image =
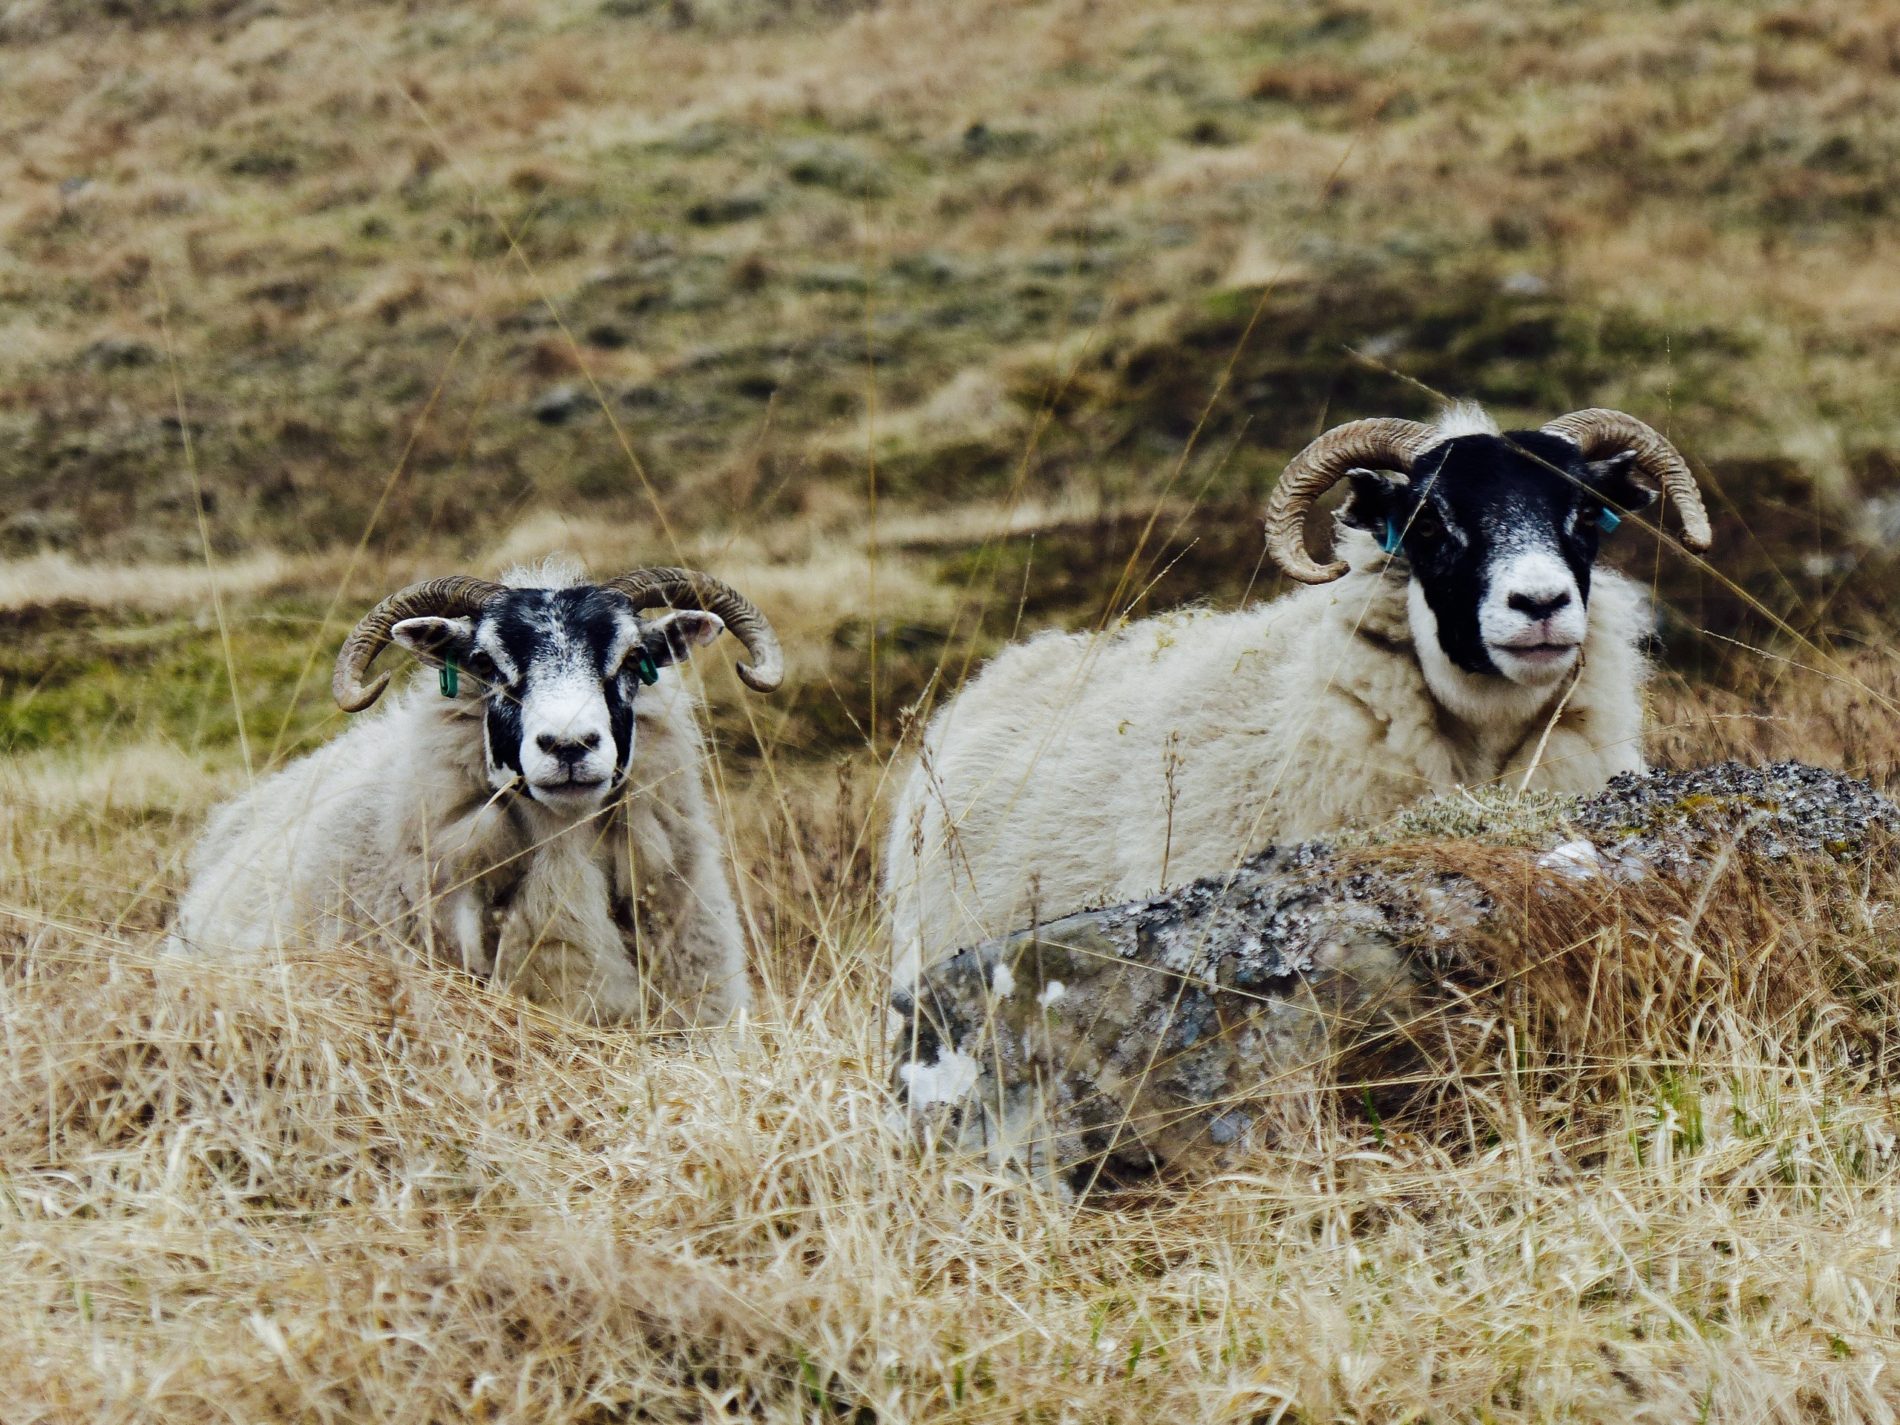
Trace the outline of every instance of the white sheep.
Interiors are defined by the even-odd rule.
[[[695,1025],[718,1021],[749,1004],[743,935],[704,782],[705,751],[693,698],[674,665],[730,627],[755,661],[740,676],[761,691],[778,686],[783,660],[769,624],[748,601],[714,578],[681,569],[642,570],[592,586],[571,563],[553,562],[494,583],[457,576],[414,585],[382,601],[347,639],[336,664],[335,697],[347,711],[369,707],[389,682],[388,672],[365,684],[369,663],[393,640],[439,670],[324,747],[259,782],[215,813],[194,854],[173,937],[178,947],[213,952],[362,940],[494,978],[539,1003],[585,1022]],[[657,604],[673,610],[650,619],[637,612]]]
[[[1649,606],[1639,587],[1595,565],[1600,535],[1665,488],[1683,517],[1685,544],[1707,548],[1708,521],[1682,458],[1652,429],[1617,411],[1579,411],[1539,430],[1502,434],[1480,410],[1459,406],[1433,427],[1397,420],[1358,421],[1320,436],[1290,464],[1268,508],[1269,551],[1291,576],[1319,586],[1226,614],[1197,609],[1143,621],[1107,634],[1045,634],[1002,652],[931,722],[894,812],[884,873],[898,986],[957,949],[1039,919],[1140,897],[1168,884],[1225,872],[1261,847],[1382,819],[1419,796],[1495,782],[1561,791],[1594,792],[1618,772],[1640,769]],[[1348,477],[1352,495],[1338,517],[1338,563],[1317,566],[1304,549],[1304,516],[1319,492]]]

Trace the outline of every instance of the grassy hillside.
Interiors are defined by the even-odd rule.
[[[1893,484],[1891,226],[1898,21],[1861,6],[1594,8],[1514,15],[1480,5],[891,6],[525,3],[509,6],[134,5],[113,22],[62,4],[13,6],[5,22],[7,183],[0,197],[0,542],[10,554],[109,563],[302,556],[322,570],[275,588],[278,620],[319,619],[337,590],[327,556],[367,544],[349,609],[401,574],[564,540],[550,517],[615,524],[619,558],[721,557],[737,539],[777,563],[837,544],[994,597],[1021,592],[1029,531],[1074,531],[1024,612],[1033,621],[1119,614],[1114,592],[1162,603],[1239,594],[1253,573],[1242,528],[1288,452],[1335,416],[1429,411],[1439,393],[1477,397],[1524,421],[1595,401],[1636,409],[1673,433],[1704,469],[1727,516],[1722,571],[1805,631],[1881,606],[1874,580],[1840,575],[1869,555],[1885,567],[1896,516],[1863,504]],[[65,650],[29,642],[4,687],[6,740],[36,747],[90,724],[64,707]],[[1656,567],[1687,660],[1706,672],[1703,629],[1756,641],[1773,627],[1681,560]],[[975,503],[1010,509],[1023,539],[980,557]],[[901,657],[877,672],[883,709],[901,707],[922,685]],[[154,674],[192,652],[142,629]],[[846,728],[831,717],[809,734],[813,750],[842,751]],[[1175,543],[1139,540],[1159,500]],[[900,541],[875,526],[894,506],[914,517]],[[18,700],[50,662],[34,711]]]
[[[1630,1048],[1618,1132],[1596,1142],[1554,1105],[1471,1084],[1485,1132],[1461,1147],[1326,1108],[1304,1142],[1228,1182],[1061,1210],[964,1163],[919,1163],[884,1135],[880,933],[871,889],[881,796],[919,713],[1010,636],[1270,593],[1257,509],[1289,453],[1330,422],[1478,397],[1511,422],[1615,404],[1671,433],[1709,489],[1719,543],[1706,565],[1632,527],[1615,558],[1657,591],[1664,642],[1652,760],[1795,754],[1900,785],[1899,406],[1900,4],[1561,4],[1075,0],[502,0],[485,6],[260,0],[21,0],[0,8],[0,1385],[9,1419],[1374,1419],[1889,1418],[1899,1196],[1884,1088],[1737,1003],[1721,1037]],[[375,597],[422,573],[500,567],[560,547],[611,568],[678,559],[717,571],[769,609],[793,656],[787,691],[759,700],[706,660],[721,791],[768,1006],[748,1047],[571,1034],[451,978],[352,960],[190,976],[153,955],[192,835],[218,796],[342,726],[326,687],[340,634]],[[1720,933],[1723,952],[1769,956],[1849,913],[1795,894]],[[1892,964],[1891,886],[1871,878],[1852,914],[1870,965]],[[1767,1096],[1744,1135],[1676,1132]]]

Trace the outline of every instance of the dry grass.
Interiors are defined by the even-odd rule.
[[[889,1127],[878,943],[847,855],[863,802],[810,788],[788,791],[798,846],[750,826],[741,844],[773,905],[760,1018],[744,1031],[683,1041],[577,1031],[456,977],[353,955],[213,967],[155,957],[148,911],[113,927],[93,908],[126,902],[78,869],[86,833],[62,824],[62,851],[25,846],[43,903],[19,913],[0,970],[3,1021],[0,1414],[9,1420],[290,1418],[351,1420],[1401,1418],[1887,1419],[1895,1401],[1883,1364],[1896,1328],[1900,1179],[1888,1093],[1899,952],[1891,872],[1718,885],[1696,918],[1662,893],[1530,897],[1522,935],[1494,945],[1490,973],[1514,990],[1454,1018],[1457,1063],[1429,1062],[1421,1098],[1376,1120],[1330,1097],[1288,1107],[1304,1130],[1224,1179],[1063,1204],[964,1160],[923,1158]],[[115,873],[164,864],[167,835],[118,832]]]
[[[1349,1095],[1300,1097],[1288,1141],[1216,1182],[1156,1184],[1067,1207],[963,1160],[922,1157],[887,1127],[883,934],[871,890],[879,806],[911,716],[1013,634],[1262,593],[1256,497],[1290,446],[1335,415],[1424,409],[1423,381],[1529,416],[1600,401],[1663,416],[1715,488],[1722,553],[1704,569],[1630,531],[1618,557],[1654,583],[1666,613],[1652,759],[1801,756],[1900,786],[1893,543],[1865,503],[1897,470],[1889,202],[1900,9],[1883,4],[1525,7],[1302,0],[1255,13],[1211,3],[445,3],[108,6],[41,0],[5,8],[0,217],[0,697],[0,1420],[1894,1420],[1900,1191],[1890,1096],[1898,886],[1885,867],[1529,907],[1472,972],[1483,988],[1416,1100],[1374,1119]],[[793,684],[769,703],[709,675],[719,798],[757,951],[761,1012],[743,1031],[684,1040],[576,1031],[457,977],[351,956],[185,966],[155,953],[190,839],[212,801],[244,780],[240,727],[260,766],[335,730],[320,685],[341,623],[392,583],[459,564],[488,569],[560,546],[602,567],[677,556],[725,574],[771,610],[792,650]],[[580,397],[547,421],[533,407],[562,385]]]

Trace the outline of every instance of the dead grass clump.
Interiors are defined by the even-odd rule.
[[[1276,63],[1265,66],[1254,77],[1248,89],[1249,98],[1305,106],[1334,105],[1349,102],[1356,98],[1367,83],[1367,76],[1361,72],[1321,61],[1307,61],[1298,63]]]
[[[1437,1008],[1400,1028],[1405,1050],[1395,1062],[1375,1047],[1379,1078],[1346,1084],[1352,1094],[1406,1110],[1405,1125],[1444,1144],[1493,1142],[1530,1103],[1560,1127],[1578,1163],[1601,1161],[1604,1141],[1624,1130],[1633,1108],[1674,1119],[1698,1143],[1762,1136],[1752,1114],[1768,1111],[1798,1082],[1847,1100],[1881,1097],[1900,1057],[1900,927],[1892,908],[1900,899],[1892,847],[1884,843],[1850,862],[1766,864],[1715,849],[1705,870],[1685,881],[1651,872],[1632,880],[1556,875],[1519,849],[1423,843],[1358,853],[1372,863],[1439,866],[1475,882],[1498,909],[1482,932],[1462,940],[1435,960]],[[1888,1153],[1893,1129],[1884,1108],[1846,1111],[1844,1101],[1829,1118],[1828,1142],[1862,1172]]]
[[[201,1410],[281,1417],[459,1419],[463,1411],[514,1418],[599,1418],[598,1411],[638,1408],[647,1418],[693,1420],[716,1406],[757,1409],[828,1383],[822,1332],[797,1345],[810,1292],[783,1273],[788,1294],[700,1256],[690,1223],[694,1202],[755,1197],[750,1166],[674,1149],[663,1168],[648,1151],[677,1132],[682,1105],[730,1105],[694,1086],[694,1075],[735,1072],[712,1049],[591,1041],[466,983],[351,953],[320,960],[207,963],[67,946],[10,958],[0,976],[10,1048],[0,1086],[0,1162],[7,1164],[10,1309],[67,1314],[96,1343],[78,1376],[51,1339],[12,1336],[0,1352],[0,1410],[9,1420],[50,1405],[100,1419],[129,1397],[159,1418],[190,1418]],[[628,1234],[640,1197],[686,1190],[666,1252]],[[43,1294],[55,1270],[71,1295],[49,1303]]]
[[[1895,739],[1896,709],[1900,709],[1900,662],[1886,646],[1834,649],[1810,645],[1755,658],[1729,644],[1731,656],[1721,662],[1719,682],[1690,684],[1667,667],[1652,694],[1651,762],[1684,767],[1731,757],[1754,765],[1792,758],[1840,768],[1890,790],[1900,783],[1900,739]]]

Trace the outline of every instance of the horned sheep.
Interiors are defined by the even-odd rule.
[[[884,876],[899,986],[954,950],[1038,919],[1137,898],[1167,884],[1225,872],[1261,846],[1378,820],[1423,795],[1489,783],[1587,793],[1642,765],[1643,693],[1653,619],[1641,588],[1597,563],[1601,535],[1665,490],[1681,515],[1685,546],[1706,550],[1711,530],[1689,469],[1666,439],[1630,415],[1596,408],[1506,435],[1477,407],[1454,407],[1434,426],[1396,419],[1359,420],[1323,434],[1291,461],[1267,507],[1268,551],[1285,572],[1312,587],[1229,613],[1200,610],[1149,619],[1106,634],[1045,634],[1002,652],[930,723],[893,815]],[[1335,561],[1316,565],[1305,548],[1304,520],[1317,495],[1344,478],[1351,491],[1337,518]]]
[[[174,946],[210,953],[364,941],[487,976],[558,1012],[589,1022],[697,1025],[720,1021],[750,1003],[741,926],[704,780],[705,747],[679,663],[730,628],[753,661],[738,668],[751,688],[770,691],[782,678],[782,654],[768,621],[735,590],[695,570],[645,569],[592,585],[572,563],[554,561],[495,583],[457,575],[412,585],[379,602],[347,639],[337,659],[333,695],[346,712],[367,709],[391,681],[388,670],[368,681],[369,664],[393,641],[438,670],[322,748],[262,780],[215,814],[194,854],[174,933]]]

